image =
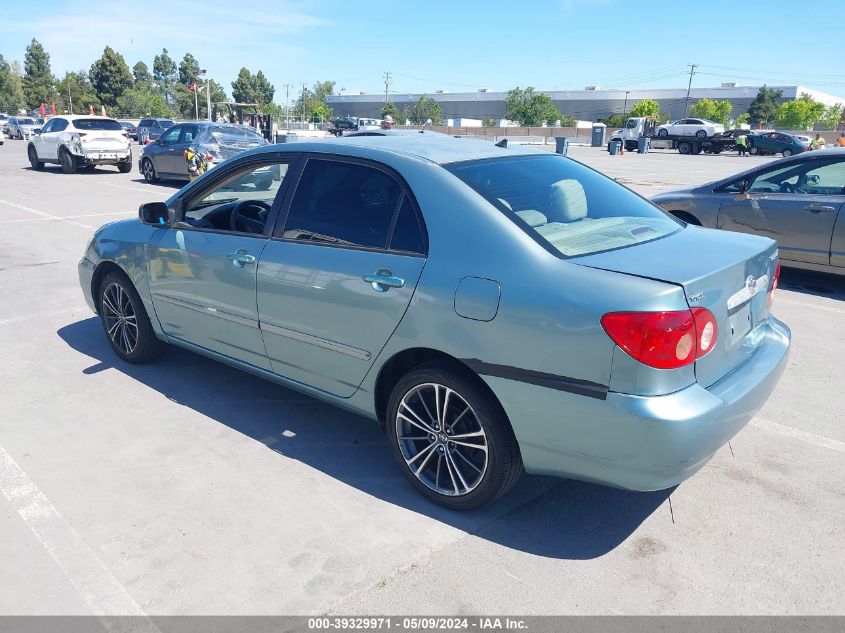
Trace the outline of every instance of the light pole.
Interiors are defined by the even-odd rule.
[[[627,112],[627,104],[628,96],[630,91],[626,91],[625,94],[625,99],[623,109],[623,119],[626,118]]]

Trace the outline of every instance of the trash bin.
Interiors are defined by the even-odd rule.
[[[555,137],[556,153],[563,155],[567,155],[569,142],[569,139],[564,137]]]
[[[615,140],[608,143],[608,150],[611,155],[618,155],[622,145],[621,141]]]
[[[648,153],[650,145],[650,139],[646,137],[639,137],[637,141],[637,153],[644,154]]]
[[[605,124],[601,123],[597,123],[592,126],[592,137],[591,147],[600,147],[604,146],[605,140],[605,132],[606,128]]]

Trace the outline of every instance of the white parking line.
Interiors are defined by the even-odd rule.
[[[829,438],[819,435],[803,431],[762,418],[757,417],[753,419],[749,424],[756,427],[784,436],[798,439],[807,443],[826,448],[845,454],[845,442]]]
[[[2,446],[0,446],[0,490],[92,610],[95,615],[122,615],[145,616],[144,611],[123,586],[111,573],[103,562]],[[143,630],[156,631],[156,627],[148,619]]]
[[[108,216],[121,215],[133,215],[137,213],[136,211],[115,211],[113,212],[97,213],[68,216],[60,216],[63,220],[83,218]],[[31,218],[12,220],[0,220],[0,223],[13,223],[28,222],[49,221],[53,221],[57,218],[51,217],[39,217],[37,218]]]
[[[98,181],[98,184],[102,184],[108,186],[127,190],[140,192],[148,194],[152,193],[161,194],[165,194],[169,192],[166,190],[162,191],[162,190],[151,188],[145,188],[128,186],[116,184],[105,181]]]
[[[47,219],[58,221],[71,225],[86,229],[93,229],[95,227],[65,219],[64,218],[47,213],[28,207],[4,200],[0,200],[0,204],[4,204],[10,207],[29,212]]]

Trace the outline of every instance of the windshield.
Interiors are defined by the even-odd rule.
[[[631,129],[636,128],[638,123],[635,119],[629,119],[626,124],[626,128]]]
[[[121,125],[116,121],[110,119],[94,118],[88,119],[78,119],[73,121],[74,127],[79,130],[92,130],[115,131],[122,131]]]
[[[34,125],[36,124],[34,120],[30,118],[22,118],[17,120],[18,124],[27,125]]]
[[[681,225],[652,204],[602,175],[570,159],[551,154],[547,156],[528,156],[492,159],[447,165],[445,168],[474,189],[547,249],[567,257],[578,256],[629,246],[663,237],[680,229]]]

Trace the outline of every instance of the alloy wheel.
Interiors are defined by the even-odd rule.
[[[107,334],[116,348],[124,355],[131,355],[138,343],[138,329],[137,318],[129,296],[125,289],[120,284],[112,282],[106,287],[102,296],[102,313],[106,326]]]
[[[411,388],[400,401],[395,422],[396,435],[400,451],[406,465],[418,480],[438,494],[455,497],[469,494],[481,483],[487,470],[489,456],[487,435],[474,409],[459,393],[442,384],[424,383]]]

